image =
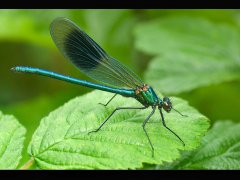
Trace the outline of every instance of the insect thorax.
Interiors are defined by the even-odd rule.
[[[159,104],[159,99],[158,97],[152,88],[152,87],[149,86],[145,84],[143,86],[136,89],[135,92],[136,98],[139,102],[145,106],[155,106]]]

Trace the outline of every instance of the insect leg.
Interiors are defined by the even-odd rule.
[[[142,107],[119,107],[114,110],[103,122],[97,129],[92,131],[88,132],[88,135],[90,133],[99,131],[101,128],[110,118],[116,111],[124,109],[145,109],[148,107],[146,106]]]
[[[176,136],[182,143],[185,147],[185,144],[183,140],[174,132],[169,128],[167,127],[165,122],[163,114],[161,109],[159,109],[162,121],[163,126]]]
[[[153,110],[150,114],[144,121],[142,125],[144,131],[147,137],[152,150],[152,156],[154,156],[154,148],[149,137],[147,132],[145,128],[146,123],[149,121],[150,117],[154,114],[156,107],[153,107]]]
[[[115,94],[106,104],[100,103],[98,103],[104,106],[107,106],[113,99],[117,94]]]

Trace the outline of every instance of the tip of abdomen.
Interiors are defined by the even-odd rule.
[[[21,67],[17,66],[15,67],[13,67],[9,70],[14,71],[16,72],[20,70],[18,69]]]
[[[18,72],[28,72],[30,70],[29,67],[19,66],[15,66],[17,67],[13,67],[12,66],[11,71]]]

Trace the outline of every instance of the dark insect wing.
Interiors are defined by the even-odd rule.
[[[143,84],[142,80],[135,74],[130,70],[118,61],[108,56],[106,52],[92,39],[74,23],[68,19],[64,18],[56,18],[52,23],[50,29],[51,35],[56,45],[66,58],[68,59],[84,73],[90,77],[96,80],[113,87],[127,87],[133,89],[139,86],[142,86]]]

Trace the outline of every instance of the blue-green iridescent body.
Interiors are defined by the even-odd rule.
[[[162,99],[158,98],[152,87],[146,84],[133,72],[118,61],[110,56],[91,38],[73,22],[65,18],[57,18],[51,23],[50,30],[51,35],[54,42],[62,54],[83,73],[93,79],[100,82],[101,84],[91,82],[63,75],[50,71],[33,67],[17,66],[12,68],[12,71],[36,74],[53,78],[87,87],[109,92],[115,94],[108,102],[107,104],[102,104],[105,106],[118,94],[126,97],[130,97],[134,98],[141,103],[144,107],[117,107],[103,122],[98,129],[91,132],[97,132],[117,110],[126,109],[145,109],[152,106],[152,111],[142,124],[143,129],[147,137],[153,151],[154,149],[150,139],[145,128],[146,124],[157,108],[159,110],[162,120],[163,126],[167,128],[170,131],[184,144],[184,143],[179,136],[166,126],[162,111],[163,108],[166,112],[170,112],[172,108],[172,104],[169,98],[165,97]]]
[[[149,86],[144,84],[143,86],[138,88],[134,90],[130,89],[116,88],[105,86],[103,85],[82,80],[68,76],[62,75],[54,72],[41,69],[37,68],[21,66],[17,66],[12,69],[18,72],[32,73],[50,77],[72,83],[82,85],[87,87],[101,90],[121,95],[125,97],[132,97],[136,98],[139,102],[145,106],[156,106],[160,104],[161,104],[162,100],[158,98],[152,87]]]
[[[135,94],[134,90],[118,88],[114,88],[91,82],[75,78],[68,76],[62,75],[54,72],[41,69],[37,68],[21,66],[17,66],[11,69],[18,72],[23,72],[28,73],[37,74],[53,78],[76,84],[85,86],[91,88],[97,89],[105,91],[122,95],[128,97],[133,97]]]
[[[139,88],[135,90],[135,96],[138,101],[145,106],[155,106],[159,105],[159,104],[161,101],[156,94],[153,89],[153,88],[147,85],[143,85],[145,86]]]

